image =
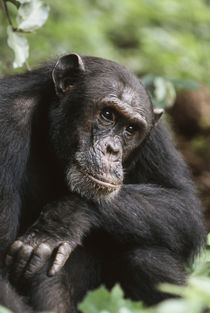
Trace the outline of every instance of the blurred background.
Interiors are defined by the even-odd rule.
[[[46,24],[35,33],[26,35],[30,46],[30,56],[28,60],[30,67],[38,66],[42,62],[71,51],[107,58],[118,62],[126,66],[141,78],[150,91],[155,105],[164,107],[166,112],[165,117],[176,140],[178,148],[191,168],[196,183],[205,209],[206,223],[210,231],[210,93],[209,89],[210,83],[210,0],[75,0],[49,1],[43,1],[50,6],[50,13]],[[0,76],[25,70],[25,68],[14,70],[12,66],[14,57],[13,52],[7,45],[7,30],[8,20],[3,8],[3,2],[0,1]],[[15,17],[16,9],[14,4],[7,2],[11,17]]]

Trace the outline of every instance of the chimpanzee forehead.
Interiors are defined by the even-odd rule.
[[[131,74],[129,76],[121,75],[117,72],[112,75],[105,73],[103,75],[97,75],[97,78],[90,77],[88,80],[88,92],[90,99],[94,99],[96,103],[104,105],[106,104],[114,104],[119,107],[121,111],[129,112],[132,116],[136,115],[140,115],[144,118],[145,116],[148,121],[151,121],[153,112],[151,102],[149,97],[144,87],[136,77],[134,79],[130,78]]]
[[[96,97],[114,96],[121,99],[123,101],[132,106],[141,104],[145,103],[145,105],[150,105],[150,100],[148,95],[145,89],[138,78],[131,73],[130,72],[128,76],[123,73],[116,72],[112,71],[114,72],[98,73],[95,75],[88,75],[86,78],[86,82],[85,84],[88,90],[87,91]]]
[[[126,68],[112,61],[93,57],[86,57],[84,58],[86,70],[83,77],[86,90],[86,95],[89,100],[93,99],[93,103],[97,103],[100,107],[100,103],[104,105],[105,103],[110,104],[110,103],[115,104],[117,109],[117,105],[121,111],[128,112],[133,116],[139,115],[150,124],[153,118],[153,110],[150,98],[147,93],[147,91],[136,76]]]

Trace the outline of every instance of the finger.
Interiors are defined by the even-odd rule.
[[[53,250],[49,245],[45,243],[41,243],[34,251],[31,259],[24,274],[25,278],[29,278],[41,269],[43,265],[45,265],[51,255]]]
[[[65,242],[60,245],[56,254],[56,256],[52,266],[48,273],[49,276],[53,276],[54,275],[62,269],[60,268],[62,268],[69,257],[69,256],[72,251],[72,249],[69,243]]]
[[[13,267],[13,274],[15,275],[15,279],[18,279],[24,271],[24,270],[27,265],[27,264],[29,261],[33,251],[33,247],[27,244],[23,244],[23,245],[19,250],[15,257],[15,263]]]
[[[5,262],[7,266],[11,265],[14,257],[18,251],[23,246],[23,242],[19,240],[18,240],[14,242],[11,246],[6,256]]]

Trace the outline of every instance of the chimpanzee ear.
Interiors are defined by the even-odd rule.
[[[164,109],[160,108],[155,108],[153,109],[154,117],[154,123],[157,124],[157,123],[164,112]]]
[[[85,68],[84,63],[81,57],[77,54],[76,53],[72,53],[72,54],[65,55],[58,59],[58,60],[52,72],[52,76],[55,86],[56,91],[58,94],[62,93],[64,94],[72,90],[74,86],[78,80],[81,73],[85,71]]]

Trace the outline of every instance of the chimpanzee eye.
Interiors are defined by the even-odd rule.
[[[100,115],[103,120],[110,122],[114,121],[115,116],[114,115],[113,110],[109,108],[104,108],[101,113]]]
[[[125,130],[127,135],[131,136],[135,134],[137,130],[137,127],[134,125],[130,125],[128,126],[127,126]]]

